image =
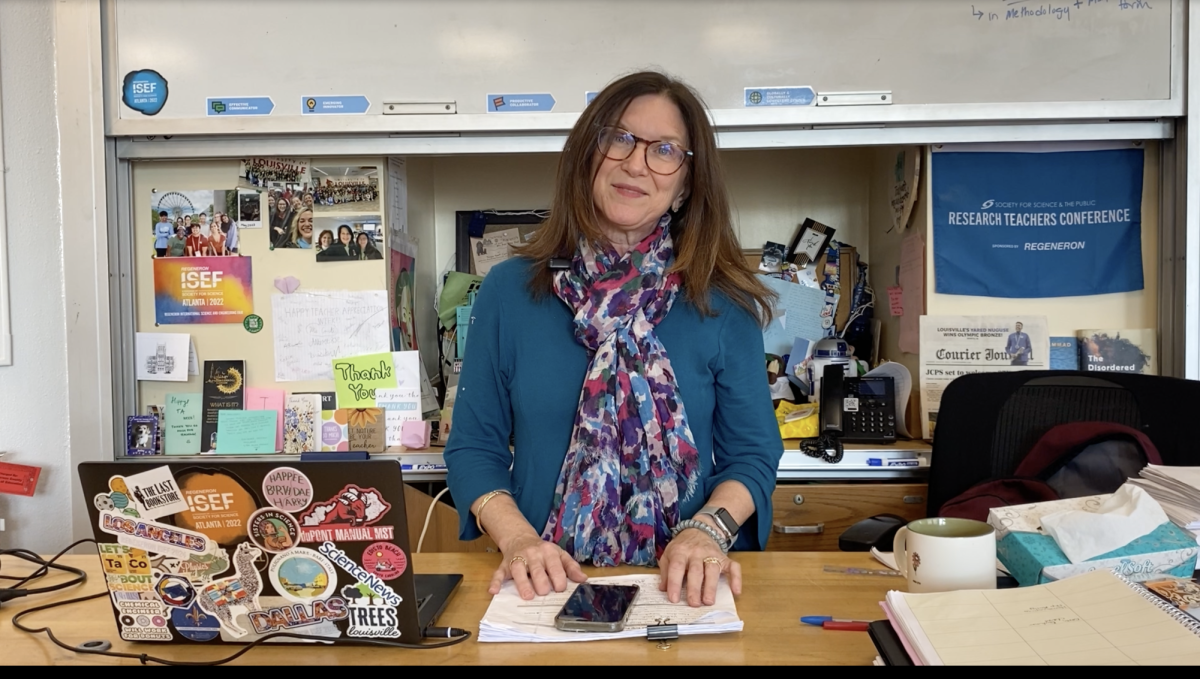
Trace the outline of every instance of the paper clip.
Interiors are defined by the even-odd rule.
[[[823,570],[827,573],[838,573],[852,575],[862,575],[883,576],[902,577],[901,571],[886,569],[871,569],[825,565]]]

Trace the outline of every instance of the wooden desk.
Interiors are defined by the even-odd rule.
[[[441,664],[638,664],[642,665],[787,664],[870,664],[876,652],[866,633],[824,630],[799,623],[800,615],[823,615],[872,620],[883,618],[879,604],[887,590],[904,586],[901,578],[823,573],[824,565],[879,567],[866,553],[748,553],[736,555],[743,566],[744,590],[736,605],[745,625],[742,633],[688,637],[675,640],[666,651],[643,639],[556,644],[479,643],[475,638],[445,649],[413,650],[354,647],[321,648],[288,646],[266,646],[254,649],[236,662],[242,664],[348,665],[353,664],[428,665]],[[29,627],[49,626],[62,641],[73,644],[96,639],[111,640],[114,650],[188,661],[214,660],[234,652],[236,645],[130,643],[119,640],[109,601],[101,599],[33,615],[23,621]],[[90,580],[82,587],[49,595],[33,596],[9,602],[0,612],[0,661],[4,664],[138,664],[133,661],[78,655],[56,647],[44,635],[30,636],[11,627],[11,615],[23,609],[99,591],[103,581],[96,555],[64,557],[64,562],[87,569]],[[464,580],[438,624],[469,629],[474,634],[491,598],[485,590],[499,558],[496,554],[414,554],[416,573],[462,572]],[[591,569],[588,574],[613,575],[638,571],[633,568]],[[5,575],[22,572],[15,559],[4,559]],[[39,584],[51,584],[59,575],[45,577]]]

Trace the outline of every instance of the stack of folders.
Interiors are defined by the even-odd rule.
[[[882,658],[890,665],[914,664],[919,665],[1200,665],[1200,622],[1140,586],[1108,570],[1099,570],[1067,579],[1023,588],[991,590],[971,590],[931,594],[909,594],[891,590],[883,604],[894,638],[878,633],[881,623],[872,623],[871,635]]]
[[[1200,467],[1192,467],[1148,465],[1140,472],[1140,478],[1130,478],[1128,482],[1144,489],[1158,502],[1172,522],[1185,529],[1194,532],[1200,531]]]
[[[647,627],[661,624],[677,625],[678,635],[709,634],[742,631],[743,623],[738,617],[731,588],[724,576],[719,582],[715,605],[693,608],[688,606],[685,600],[672,604],[658,588],[659,576],[655,574],[589,578],[588,582],[594,584],[637,585],[640,590],[622,631],[610,633],[561,631],[555,627],[555,617],[574,589],[574,582],[563,593],[553,593],[528,601],[521,599],[513,583],[509,580],[494,598],[480,623],[479,642],[564,642],[646,637]]]

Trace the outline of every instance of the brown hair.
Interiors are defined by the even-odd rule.
[[[623,77],[610,84],[588,105],[569,134],[558,164],[555,190],[549,217],[519,254],[531,260],[535,271],[530,287],[536,297],[553,294],[553,273],[548,266],[552,258],[573,256],[581,237],[600,244],[604,239],[597,223],[593,198],[593,182],[600,163],[596,137],[601,127],[616,124],[632,100],[643,95],[663,95],[677,106],[684,121],[692,156],[684,169],[687,201],[673,216],[671,230],[676,255],[672,270],[681,274],[685,297],[704,315],[713,316],[710,295],[715,288],[764,323],[770,319],[775,297],[746,264],[734,232],[723,170],[719,161],[715,134],[699,95],[684,83],[658,72],[638,72]]]

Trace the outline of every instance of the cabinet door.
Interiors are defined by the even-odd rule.
[[[925,517],[927,484],[900,484],[881,483],[873,484],[779,484],[773,494],[773,526],[767,549],[773,551],[838,551],[838,537],[854,523],[878,514],[891,513],[910,521]]]

